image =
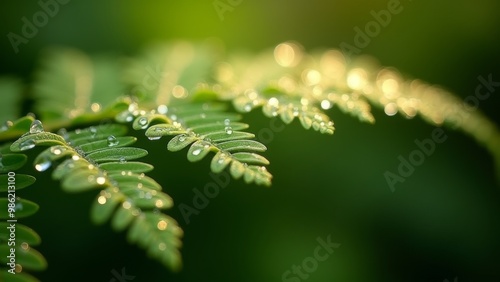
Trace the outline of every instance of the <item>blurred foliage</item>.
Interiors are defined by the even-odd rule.
[[[37,200],[43,212],[26,219],[26,224],[35,228],[45,241],[39,248],[49,261],[62,262],[39,275],[43,282],[55,277],[75,281],[110,280],[123,268],[138,281],[279,281],[282,273],[311,254],[316,246],[316,238],[330,234],[342,246],[309,277],[308,281],[437,281],[457,277],[459,281],[496,281],[500,275],[497,268],[500,195],[493,174],[493,163],[487,152],[470,139],[447,130],[448,140],[391,194],[383,177],[384,171],[397,169],[399,155],[406,157],[415,149],[414,139],[430,138],[433,128],[418,119],[409,120],[388,117],[374,110],[377,126],[362,124],[333,108],[327,112],[335,118],[337,134],[332,138],[304,132],[296,122],[266,139],[275,180],[272,189],[247,189],[233,181],[188,225],[180,223],[186,234],[183,251],[185,267],[181,274],[172,274],[150,260],[144,260],[142,252],[132,250],[105,228],[96,230],[90,226],[86,212],[67,214],[61,210],[87,210],[93,195],[73,198],[52,187],[55,183],[43,173],[36,180],[45,188],[23,190],[23,197]],[[309,49],[320,47],[337,47],[343,42],[352,43],[355,35],[354,26],[364,27],[373,18],[369,11],[386,9],[388,1],[274,1],[243,1],[220,20],[211,1],[197,2],[124,1],[107,3],[70,1],[15,54],[7,37],[0,42],[2,53],[1,73],[18,75],[28,81],[41,50],[50,45],[68,45],[87,52],[134,53],[146,42],[176,38],[200,41],[215,37],[230,50],[241,49],[260,50],[286,40],[296,40]],[[500,3],[493,0],[475,2],[465,1],[420,1],[402,2],[404,8],[361,52],[375,56],[385,65],[395,66],[404,73],[442,85],[462,98],[471,95],[479,83],[477,77],[491,75],[497,81],[500,41],[498,12]],[[187,175],[184,171],[207,168],[209,160],[189,165],[181,154],[169,154],[170,161],[150,174],[161,183],[176,183],[176,187],[166,187],[169,194],[179,203],[192,203],[194,188],[200,188],[213,180],[210,175]],[[41,8],[34,2],[5,2],[0,11],[4,23],[0,27],[2,34],[20,33],[23,24],[21,17],[30,17]],[[498,95],[493,95],[480,103],[479,108],[496,123],[500,124]],[[252,112],[243,119],[257,129],[270,126],[269,121]],[[157,143],[150,150],[147,162],[154,163],[163,158],[165,147]],[[21,115],[30,109],[30,91],[26,91]],[[296,144],[316,144],[296,151]],[[174,211],[173,217],[181,218],[181,211]],[[60,221],[68,227],[61,230]]]

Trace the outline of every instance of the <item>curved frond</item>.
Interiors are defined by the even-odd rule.
[[[116,113],[117,109],[121,110],[129,104],[122,96],[124,86],[121,80],[121,69],[118,59],[108,56],[90,57],[80,51],[72,49],[51,49],[42,57],[41,66],[35,76],[34,93],[36,100],[35,108],[44,122],[54,127],[68,126],[102,119]],[[72,124],[65,124],[69,118]]]
[[[187,159],[192,162],[200,161],[211,152],[216,153],[212,158],[210,168],[215,173],[219,173],[228,167],[232,176],[237,179],[242,177],[246,183],[253,183],[270,186],[272,177],[265,167],[270,162],[258,153],[263,152],[267,149],[264,145],[257,141],[252,140],[256,135],[243,131],[248,128],[247,124],[238,121],[242,118],[238,114],[223,112],[225,108],[223,104],[197,103],[189,103],[170,107],[162,106],[156,110],[134,116],[133,128],[137,130],[146,129],[146,136],[151,140],[157,140],[164,136],[174,136],[168,143],[167,147],[169,151],[179,151],[188,147]],[[124,115],[134,115],[130,111]]]
[[[44,171],[55,165],[52,178],[61,181],[63,190],[70,192],[82,192],[96,189],[100,190],[92,207],[91,216],[93,221],[99,225],[111,219],[111,225],[115,230],[120,231],[128,228],[128,239],[146,249],[150,255],[173,269],[178,269],[181,264],[180,254],[181,238],[183,233],[175,220],[159,211],[173,207],[173,201],[167,194],[161,191],[161,186],[154,180],[143,173],[152,170],[152,166],[141,162],[131,161],[147,155],[147,150],[128,146],[136,141],[135,137],[125,136],[127,130],[125,126],[113,124],[94,126],[69,132],[62,130],[60,135],[44,131],[41,124],[36,119],[31,126],[31,131],[13,143],[11,147],[11,151],[21,151],[41,145],[49,147],[40,153],[34,161],[35,170]],[[32,146],[22,145],[31,142]]]
[[[0,148],[0,206],[3,207],[0,213],[0,218],[6,222],[0,222],[0,253],[2,253],[0,260],[2,267],[0,267],[0,276],[2,281],[10,281],[15,274],[16,281],[29,282],[39,281],[27,272],[46,270],[47,263],[43,255],[33,247],[41,244],[41,238],[36,232],[27,226],[17,220],[35,214],[38,210],[38,205],[33,202],[19,197],[18,191],[32,185],[35,181],[35,177],[24,174],[16,174],[15,172],[24,166],[27,161],[26,155],[22,154],[12,153],[7,146]],[[13,241],[11,234],[16,234]],[[3,197],[5,193],[7,197]],[[14,258],[11,262],[11,257]]]
[[[124,75],[126,84],[131,88],[131,94],[139,97],[142,103],[149,106],[156,105],[167,105],[171,104],[172,100],[184,98],[195,89],[198,84],[207,82],[211,80],[213,68],[217,60],[218,54],[217,49],[212,45],[207,44],[195,45],[185,42],[177,42],[169,44],[159,44],[150,46],[137,58],[130,58],[126,67]]]

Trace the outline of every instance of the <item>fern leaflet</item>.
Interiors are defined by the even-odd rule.
[[[11,147],[12,151],[24,151],[40,145],[50,146],[36,157],[34,164],[37,171],[45,171],[55,163],[59,162],[53,172],[53,178],[60,181],[64,190],[68,192],[79,192],[97,189],[101,190],[92,206],[91,216],[93,221],[99,224],[103,223],[111,218],[111,224],[114,229],[119,231],[129,228],[128,239],[146,249],[150,255],[173,269],[178,269],[181,264],[179,249],[181,244],[182,231],[175,220],[159,211],[172,207],[173,201],[167,194],[161,191],[161,186],[143,173],[152,170],[153,166],[140,162],[130,161],[148,155],[146,150],[128,146],[136,141],[136,137],[124,136],[128,130],[122,125],[113,124],[94,126],[69,132],[62,130],[57,134],[45,132],[40,122],[36,120],[32,123],[29,133],[23,136],[13,143]]]

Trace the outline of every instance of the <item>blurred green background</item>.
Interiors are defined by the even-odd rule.
[[[38,174],[38,186],[23,191],[22,196],[40,203],[41,212],[24,221],[39,232],[43,240],[39,249],[49,261],[49,269],[37,276],[43,281],[113,281],[112,269],[135,276],[134,281],[281,281],[283,273],[313,254],[317,237],[327,238],[342,245],[308,277],[307,281],[443,281],[500,281],[499,257],[500,245],[500,188],[495,179],[493,163],[487,151],[459,132],[446,131],[448,138],[404,183],[397,184],[395,193],[391,192],[382,174],[387,170],[396,171],[399,155],[406,157],[415,148],[414,139],[430,138],[433,127],[418,118],[407,120],[399,116],[387,118],[380,109],[374,109],[377,124],[367,126],[333,108],[330,113],[338,129],[333,137],[303,130],[297,121],[266,141],[274,182],[270,189],[247,185],[234,180],[198,215],[192,216],[190,224],[185,223],[177,207],[169,212],[185,230],[183,253],[184,265],[183,271],[175,275],[144,255],[143,251],[126,243],[124,234],[115,234],[108,225],[94,227],[89,222],[89,208],[95,194],[71,195],[63,193],[47,174]],[[23,16],[29,19],[42,8],[34,1],[3,2],[0,6],[1,61],[0,74],[20,75],[28,84],[42,49],[55,45],[76,47],[91,54],[108,53],[135,55],[147,42],[180,39],[198,42],[217,37],[229,50],[259,51],[287,40],[295,40],[308,49],[338,47],[343,41],[353,45],[356,25],[363,29],[373,18],[369,11],[387,9],[387,0],[321,1],[242,1],[220,18],[212,1],[72,1],[60,6],[59,12],[15,53],[6,34],[10,32],[21,34]],[[500,2],[495,0],[467,1],[409,1],[400,1],[403,8],[362,51],[379,59],[382,64],[396,67],[404,73],[440,85],[462,97],[474,94],[478,76],[492,74],[493,80],[500,81]],[[193,188],[201,189],[211,180],[208,160],[193,164],[186,160],[185,153],[167,153],[164,140],[153,144],[140,140],[151,151],[147,161],[158,164],[152,174],[178,204],[192,204]],[[478,107],[498,124],[500,99],[497,91]],[[244,116],[254,133],[271,125],[270,121],[257,112]]]

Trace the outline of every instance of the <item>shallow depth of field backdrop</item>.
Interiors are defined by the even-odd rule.
[[[184,266],[182,272],[174,274],[146,256],[141,249],[127,244],[124,235],[113,232],[109,225],[95,226],[89,223],[89,209],[95,193],[65,194],[47,174],[37,174],[37,185],[22,191],[19,196],[31,199],[40,204],[40,212],[24,221],[42,235],[42,245],[38,248],[50,262],[47,271],[36,275],[43,281],[114,281],[113,270],[135,277],[133,281],[282,281],[282,274],[312,256],[317,243],[316,238],[330,238],[341,245],[307,277],[307,281],[500,281],[499,257],[500,245],[500,187],[496,182],[492,160],[486,151],[463,133],[446,130],[447,138],[405,182],[396,184],[396,191],[392,193],[382,174],[388,170],[395,172],[401,155],[406,158],[416,147],[414,140],[429,138],[434,127],[417,118],[407,120],[401,116],[388,117],[379,109],[374,109],[376,125],[364,124],[334,108],[330,111],[337,129],[333,136],[324,136],[312,131],[305,131],[296,120],[267,144],[274,180],[271,188],[258,187],[234,180],[203,210],[186,224],[177,208],[180,203],[192,204],[193,188],[201,188],[210,181],[208,160],[193,164],[186,161],[185,152],[172,153],[167,151],[164,142],[146,144],[144,136],[139,144],[149,150],[148,160],[156,166],[151,174],[174,199],[176,206],[168,213],[178,220],[185,232],[183,252]],[[343,42],[354,45],[355,27],[362,29],[374,19],[371,11],[378,12],[395,0],[284,1],[219,1],[228,5],[238,4],[222,14],[218,13],[212,1],[83,1],[71,0],[60,9],[16,54],[7,37],[9,31],[21,35],[24,17],[30,20],[42,8],[34,1],[5,1],[0,4],[0,75],[14,74],[29,82],[42,50],[53,45],[72,46],[89,53],[137,54],[146,43],[161,40],[185,39],[193,42],[216,38],[226,45],[227,50],[260,51],[287,40],[297,41],[307,49],[337,47]],[[401,0],[402,12],[392,15],[390,23],[380,29],[360,51],[375,56],[384,65],[396,67],[405,74],[440,85],[462,97],[473,95],[480,75],[500,82],[500,2],[495,0],[469,1],[445,1]],[[500,126],[500,86],[488,99],[481,101],[479,108]],[[255,134],[259,128],[269,126],[269,120],[257,111],[245,116]]]

